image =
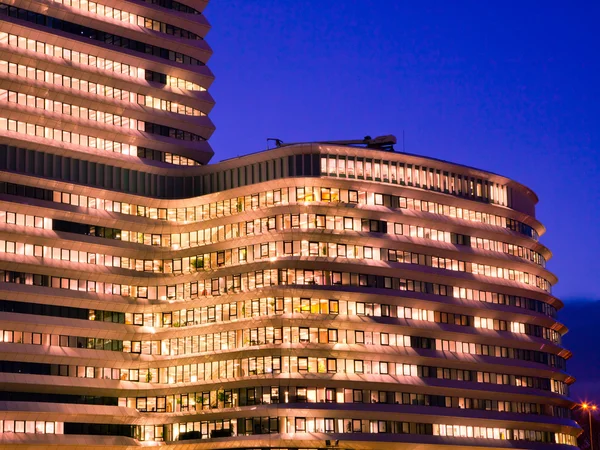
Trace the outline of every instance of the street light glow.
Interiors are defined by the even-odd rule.
[[[582,409],[588,411],[589,428],[590,446],[590,450],[594,449],[592,423],[592,412],[597,410],[597,405],[585,402],[580,405]]]

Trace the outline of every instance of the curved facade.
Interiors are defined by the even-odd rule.
[[[320,144],[294,145],[205,166],[212,153],[206,141],[214,129],[206,115],[214,103],[206,91],[213,77],[204,64],[211,52],[202,39],[208,30],[200,1],[0,1],[0,326],[0,448],[75,448],[132,448],[158,445],[176,449],[267,448],[288,449],[333,448],[575,448],[579,428],[570,417],[569,378],[564,364],[571,354],[560,345],[567,328],[556,319],[562,303],[550,293],[557,278],[544,267],[552,253],[538,241],[545,229],[535,218],[536,195],[527,188],[499,175],[419,156],[370,149]]]

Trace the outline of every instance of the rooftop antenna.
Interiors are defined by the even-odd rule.
[[[402,135],[402,141],[403,153],[405,153],[405,132],[403,128]]]

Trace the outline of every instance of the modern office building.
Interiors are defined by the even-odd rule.
[[[212,52],[203,39],[209,29],[202,0],[0,0],[0,448],[125,449],[158,445],[175,449],[297,449],[338,448],[351,449],[574,448],[579,428],[571,418],[565,362],[571,354],[560,345],[567,328],[556,319],[562,303],[550,293],[557,278],[544,267],[552,253],[537,240],[545,229],[535,218],[536,195],[526,187],[502,176],[447,162],[376,148],[324,143],[290,145],[207,166],[213,152],[207,142],[214,128],[207,115],[214,103],[207,90],[213,78],[205,64]]]

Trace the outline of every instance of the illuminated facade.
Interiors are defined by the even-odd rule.
[[[84,0],[0,1],[0,448],[86,447],[119,449],[158,445],[174,448],[364,448],[574,448],[579,428],[571,419],[565,361],[571,354],[560,346],[566,328],[555,317],[562,304],[550,291],[557,278],[544,267],[551,252],[537,241],[545,229],[535,218],[536,195],[527,188],[502,176],[437,160],[381,150],[321,144],[294,145],[205,166],[213,153],[206,141],[215,129],[207,116],[214,102],[207,91],[213,76],[204,64],[211,54],[203,39],[209,28],[201,12],[206,2],[163,0],[93,2]]]

